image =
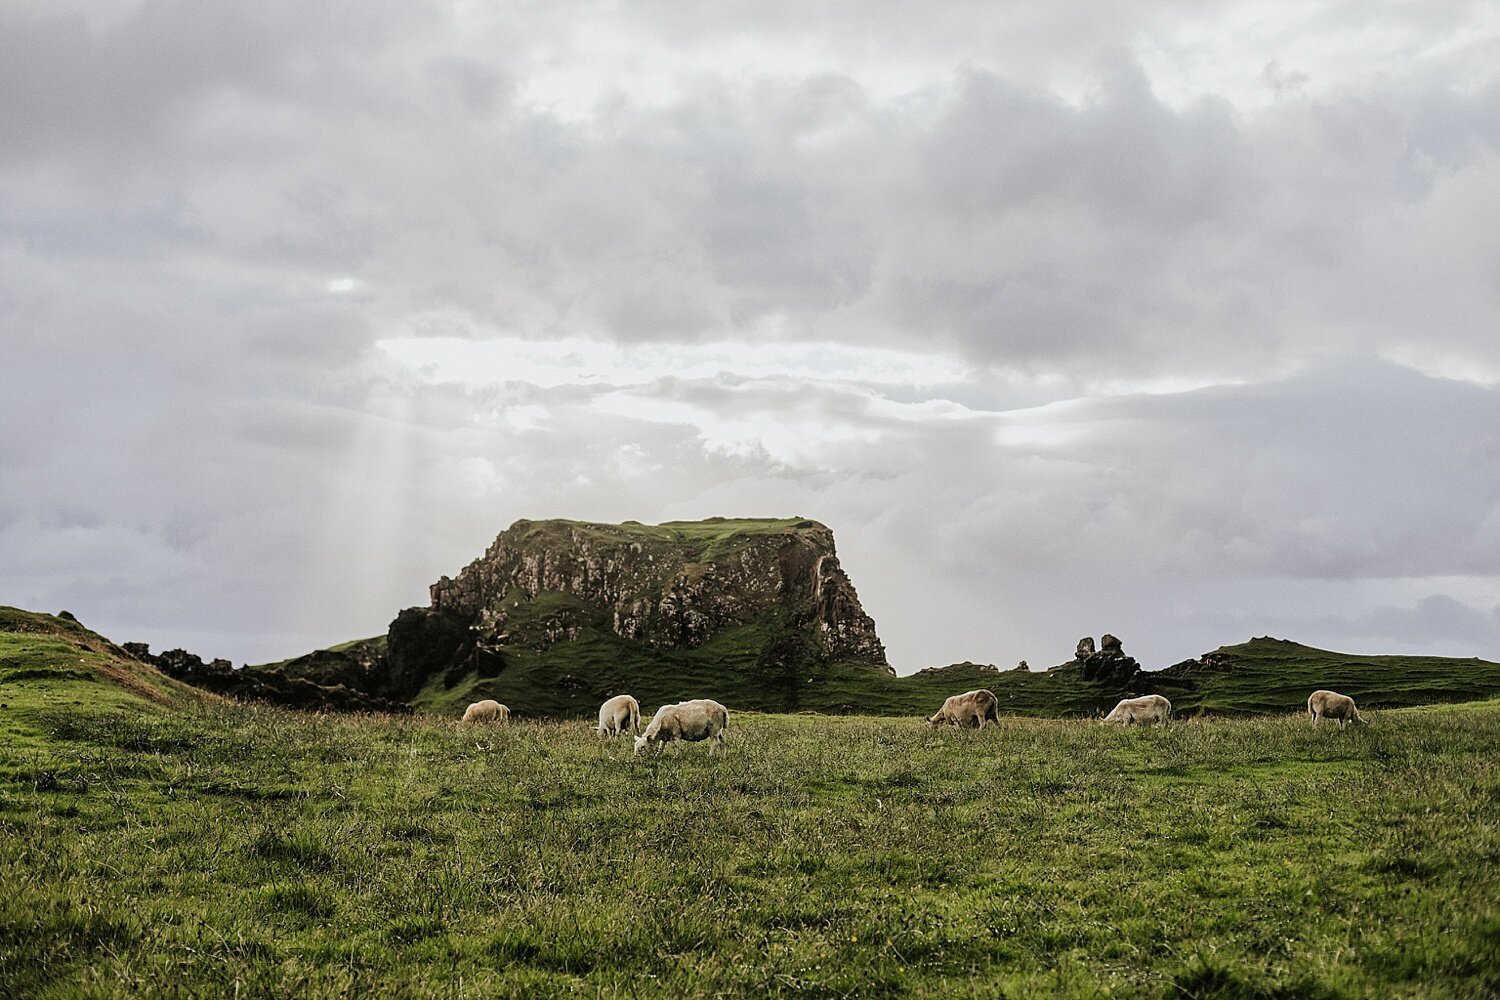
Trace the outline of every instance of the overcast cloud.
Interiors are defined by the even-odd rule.
[[[658,519],[793,514],[824,520],[900,672],[961,659],[1042,666],[1066,660],[1079,636],[1113,632],[1150,669],[1262,633],[1350,651],[1500,656],[1500,12],[1470,3],[925,4],[264,2],[11,0],[0,22],[0,603],[74,614],[112,637],[256,663],[375,633],[519,518]]]

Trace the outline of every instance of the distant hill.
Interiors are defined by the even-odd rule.
[[[1325,687],[1354,697],[1362,708],[1390,708],[1500,697],[1500,664],[1475,658],[1393,655],[1356,655],[1323,650],[1282,639],[1258,637],[1241,644],[1226,646],[1164,670],[1141,674],[1140,688],[1169,697],[1178,713],[1254,714],[1302,708],[1310,691]]]
[[[175,708],[215,697],[198,688],[175,680],[149,664],[139,660],[109,640],[87,628],[66,611],[54,616],[0,605],[0,701],[8,712],[91,704],[115,707],[146,703]]]

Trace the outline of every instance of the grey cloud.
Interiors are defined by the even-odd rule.
[[[1445,644],[1461,643],[1476,651],[1491,652],[1500,647],[1500,604],[1486,609],[1469,605],[1445,594],[1436,594],[1422,599],[1410,608],[1382,607],[1364,615],[1347,626],[1350,632],[1389,642],[1393,641],[1410,646],[1417,646],[1434,641],[1434,637]]]

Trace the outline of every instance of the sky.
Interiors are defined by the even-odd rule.
[[[800,516],[824,521],[899,674],[960,660],[1040,667],[1070,660],[1078,638],[1111,633],[1149,670],[1262,634],[1349,652],[1500,656],[1500,6],[1462,2],[940,2],[397,0],[0,0],[0,604],[72,614],[113,639],[260,663],[378,633],[520,517],[654,522],[715,516]]]

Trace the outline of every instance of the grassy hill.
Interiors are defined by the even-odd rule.
[[[1242,714],[1271,713],[1304,708],[1309,693],[1323,687],[1353,696],[1362,708],[1383,709],[1491,698],[1500,695],[1500,664],[1475,658],[1392,655],[1361,656],[1318,649],[1287,640],[1260,637],[1241,644],[1223,647],[1203,659],[1224,662],[1227,668],[1175,669],[1148,674],[1148,689],[1168,696],[1178,714]]]
[[[982,687],[995,691],[1003,714],[1036,717],[1091,716],[1109,709],[1122,695],[1155,692],[1169,697],[1178,715],[1287,713],[1302,710],[1310,692],[1323,687],[1350,694],[1366,709],[1384,709],[1500,697],[1500,664],[1475,658],[1412,656],[1360,656],[1319,649],[1284,640],[1260,638],[1214,650],[1220,668],[1144,672],[1123,688],[1084,680],[1078,670],[997,671],[974,665],[957,665],[898,678],[857,666],[823,663],[791,676],[778,687],[767,687],[767,666],[750,653],[759,643],[739,643],[732,633],[698,650],[664,653],[640,649],[606,634],[586,633],[567,647],[565,661],[542,656],[509,655],[506,669],[492,676],[467,673],[449,687],[438,677],[413,701],[419,710],[453,715],[471,700],[491,696],[530,716],[585,717],[609,694],[628,691],[650,706],[687,697],[712,696],[730,706],[759,711],[809,711],[829,714],[930,715],[947,695]]]
[[[1122,695],[1155,692],[1169,697],[1178,716],[1276,714],[1302,710],[1311,691],[1324,687],[1352,695],[1364,709],[1385,709],[1500,697],[1500,664],[1482,659],[1395,655],[1362,656],[1318,649],[1286,640],[1263,638],[1221,647],[1206,656],[1221,667],[1144,671],[1123,688],[1084,680],[1078,670],[999,671],[966,663],[897,678],[862,666],[819,661],[812,649],[791,652],[792,668],[764,660],[765,636],[735,629],[694,650],[662,651],[623,641],[606,630],[585,627],[576,640],[543,654],[507,649],[500,669],[471,668],[433,677],[412,701],[418,711],[456,716],[469,701],[494,697],[524,716],[536,718],[587,718],[607,696],[627,691],[649,706],[707,695],[740,710],[900,716],[931,715],[946,696],[981,687],[995,691],[1003,714],[1044,718],[1092,716],[1109,709]],[[538,614],[552,613],[552,602],[533,602]],[[379,638],[344,645],[349,648],[382,642]]]
[[[0,702],[10,717],[32,719],[45,710],[67,707],[137,708],[150,705],[173,708],[219,700],[214,696],[168,677],[152,666],[141,662],[110,641],[87,628],[66,613],[60,617],[0,605]]]
[[[1048,717],[1094,715],[1108,710],[1123,695],[1156,691],[1169,697],[1180,715],[1295,712],[1315,688],[1335,688],[1374,708],[1482,698],[1500,693],[1500,668],[1491,662],[1429,657],[1355,657],[1266,638],[1220,648],[1196,662],[1117,681],[1085,678],[1126,676],[1126,657],[1073,669],[1001,672],[967,663],[898,678],[835,553],[832,530],[816,521],[796,518],[711,518],[703,521],[603,524],[566,520],[516,521],[454,578],[443,577],[431,587],[431,605],[400,611],[386,636],[356,641],[265,667],[321,684],[338,684],[437,715],[459,715],[471,701],[494,697],[529,718],[585,718],[607,697],[628,691],[646,706],[709,695],[738,710],[927,716],[949,695],[978,687],[992,688],[1006,714]]]

